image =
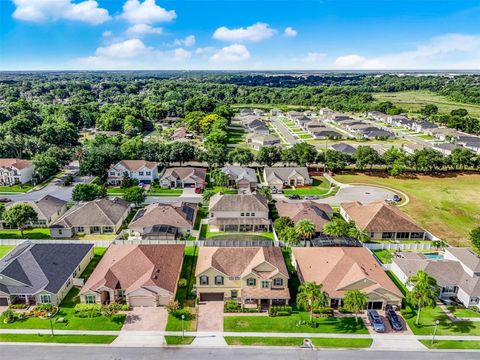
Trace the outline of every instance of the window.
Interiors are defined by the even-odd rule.
[[[261,283],[261,287],[264,288],[269,288],[269,282],[265,280],[264,279]]]
[[[105,226],[107,227],[104,227],[103,231],[105,232],[109,232],[109,233],[113,232],[113,227],[109,226]]]
[[[62,231],[60,228],[58,231],[59,236],[60,235],[62,235]]]
[[[250,286],[255,286],[256,284],[256,279],[254,278],[248,278],[247,281],[247,285]]]
[[[283,286],[283,279],[281,278],[275,278],[273,281],[274,286]]]
[[[40,297],[40,303],[44,304],[48,304],[52,302],[51,300],[51,296],[48,294],[41,294]]]
[[[212,213],[214,212],[210,213],[210,217],[213,218],[214,217],[214,213]]]
[[[113,171],[111,172],[110,173],[111,176],[115,176],[115,172]]]
[[[240,215],[243,217],[244,215],[245,217],[245,213],[242,212]]]
[[[246,215],[248,218],[250,215],[250,213],[247,212]]]
[[[222,285],[224,284],[224,280],[223,276],[215,276],[215,285]]]
[[[255,213],[251,213],[252,218],[254,215],[255,217]]]
[[[206,276],[201,276],[200,279],[200,284],[203,285],[208,285],[209,283],[209,278]]]
[[[148,170],[146,173],[147,176],[150,176],[151,174],[150,170],[149,172]]]
[[[77,226],[77,232],[82,233],[85,231],[83,226],[79,226],[78,228]]]
[[[238,291],[236,290],[231,290],[231,297],[232,299],[236,299],[238,296]]]
[[[410,233],[408,232],[397,232],[396,234],[396,238],[399,239],[408,239],[410,235]]]
[[[85,299],[86,304],[94,304],[96,303],[96,299],[95,295],[87,295],[86,294]]]
[[[140,176],[143,176],[144,174],[143,170],[142,172],[141,170],[139,173]]]
[[[383,232],[382,235],[382,239],[393,239],[395,234],[394,232]]]

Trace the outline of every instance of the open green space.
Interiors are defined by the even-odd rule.
[[[438,95],[429,91],[403,91],[401,92],[375,93],[371,94],[377,99],[381,101],[389,101],[398,106],[406,110],[411,114],[419,113],[420,109],[427,104],[433,104],[437,106],[439,110],[439,113],[450,113],[453,109],[464,108],[474,117],[480,117],[480,105],[468,104],[453,101],[444,96]]]
[[[0,186],[0,193],[23,193],[28,191],[32,189],[32,185],[29,183],[25,183],[27,184],[20,184],[8,186]]]
[[[395,250],[373,250],[373,252],[383,264],[388,264],[392,262],[392,255],[394,251]]]
[[[368,332],[362,320],[358,318],[358,325],[354,317],[336,317],[314,318],[315,326],[309,326],[309,314],[305,312],[296,312],[289,316],[281,317],[253,316],[226,316],[224,319],[224,331],[239,332],[287,332],[296,333],[300,332],[307,333],[339,333],[366,334]]]
[[[115,340],[117,336],[113,335],[56,335],[52,336],[48,334],[0,334],[0,342],[23,342],[46,343],[79,343],[86,344],[110,344]]]
[[[16,246],[10,245],[0,245],[0,259],[2,258]]]
[[[181,196],[183,191],[183,189],[174,189],[151,186],[147,193],[148,196]]]
[[[324,178],[320,176],[316,176],[313,178],[313,182],[312,186],[298,187],[294,189],[283,189],[283,193],[287,196],[294,194],[302,196],[309,195],[326,195],[330,191],[331,187],[330,183]]]
[[[24,239],[50,239],[50,230],[47,228],[36,228],[32,229],[24,229]],[[21,234],[20,230],[14,229],[2,229],[0,232],[0,239],[21,239]]]
[[[480,192],[480,174],[443,173],[439,176],[409,174],[399,177],[390,177],[382,172],[369,174],[358,174],[347,173],[334,176],[336,180],[346,183],[367,183],[390,187],[406,193],[411,200],[407,205],[399,208],[404,211],[423,227],[451,245],[458,246],[469,246],[468,236],[471,230],[479,225],[480,203],[477,199]]]
[[[245,239],[251,237],[252,239],[255,238],[255,240],[274,240],[274,236],[272,232],[212,232],[208,231],[208,225],[202,225],[200,232],[200,239],[212,239],[225,240],[225,238],[232,238],[234,237],[238,239]]]
[[[211,186],[213,187],[208,187],[208,189],[214,191],[214,193],[223,192],[221,193],[228,194],[237,194],[239,190],[235,189],[231,189],[227,187],[221,186]]]
[[[187,300],[194,300],[195,296],[191,293],[196,280],[195,275],[195,268],[197,260],[198,254],[198,247],[185,247],[184,259],[183,262],[180,277],[180,279],[186,279],[188,284],[184,287],[178,287],[176,294],[176,299],[179,303],[183,305]]]
[[[170,314],[168,314],[168,318],[166,327],[165,331],[183,331],[182,326],[183,326],[185,331],[196,331],[196,319],[183,320],[183,325],[182,324],[182,319],[180,319]],[[194,308],[191,308],[192,312],[194,311]]]
[[[431,349],[480,349],[480,340],[476,341],[470,340],[437,340],[432,344],[431,340],[420,340],[424,345]]]
[[[226,336],[225,339],[228,345],[266,346],[300,346],[303,344],[304,338],[298,337],[244,337]],[[316,347],[341,348],[363,348],[370,347],[373,339],[363,339],[341,338],[310,338],[312,344]]]
[[[81,276],[84,280],[85,281],[89,278],[91,274],[105,253],[107,249],[108,248],[102,247],[95,247],[94,250],[94,256],[82,273]]]
[[[228,128],[227,135],[228,133],[228,140],[229,144],[240,144],[245,143],[246,134],[245,132],[242,128],[234,129],[232,128]]]
[[[165,336],[165,340],[168,346],[169,345],[190,345],[193,341],[196,338],[193,336],[184,336],[186,337],[178,336]]]
[[[208,207],[206,206],[200,206],[197,211],[197,212],[194,225],[194,230],[199,230],[200,226],[201,220],[207,217],[208,213]]]
[[[476,311],[472,309],[463,308],[453,305],[449,306],[448,307],[449,311],[453,313],[455,317],[462,318],[479,318],[480,316],[480,311]]]

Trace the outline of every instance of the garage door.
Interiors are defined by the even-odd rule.
[[[142,297],[136,296],[138,297],[130,297],[129,302],[131,307],[154,307],[155,305],[154,298],[150,297]]]
[[[0,298],[0,306],[8,306],[8,299],[6,298]]]
[[[163,306],[167,305],[170,300],[170,297],[166,296],[160,296],[158,299],[158,304],[162,306]]]
[[[367,308],[370,309],[381,310],[383,306],[383,302],[379,301],[370,301],[369,303],[368,301]]]
[[[184,183],[184,187],[187,188],[194,188],[196,186],[195,183]]]
[[[224,293],[201,293],[200,296],[200,301],[223,301],[224,299]]]

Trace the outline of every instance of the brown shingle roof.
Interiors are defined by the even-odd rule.
[[[245,194],[229,195],[217,193],[210,199],[209,204],[209,211],[227,211],[231,212],[240,211],[268,211],[268,203],[267,199],[263,196],[257,193],[253,194]]]
[[[195,212],[197,208],[196,204],[180,202],[169,204],[156,203],[149,205],[143,209],[139,210],[128,227],[131,229],[139,230],[156,225],[166,225],[173,226],[178,228],[189,227],[193,226],[193,222],[195,218]]]
[[[172,177],[177,179],[182,180],[189,178],[195,179],[197,181],[204,181],[206,174],[206,169],[202,168],[188,167],[175,167],[171,168],[167,168],[161,178],[162,179],[169,177]]]
[[[293,248],[293,255],[304,281],[315,282],[318,284],[323,284],[323,290],[327,292],[331,298],[339,298],[343,297],[346,288],[355,288],[364,291],[368,294],[374,292],[382,292],[384,289],[400,298],[404,296],[393,283],[367,249],[362,247],[318,247],[316,248]]]
[[[312,221],[316,228],[316,232],[321,232],[324,225],[330,221],[328,214],[334,212],[330,205],[326,204],[321,204],[310,201],[308,202],[297,203],[292,203],[284,201],[276,201],[276,208],[280,217],[289,217],[295,224],[301,220],[306,219]]]
[[[135,171],[142,168],[143,167],[153,170],[158,166],[158,163],[144,160],[121,160],[119,163],[125,167],[127,169],[131,171]]]
[[[0,168],[9,168],[14,167],[19,170],[32,166],[33,162],[31,160],[27,160],[12,158],[0,158]]]
[[[143,287],[149,287],[149,291],[155,291],[153,287],[157,287],[166,290],[172,294],[175,293],[178,277],[182,266],[184,250],[184,245],[119,245],[115,244],[110,246],[105,254],[81,290],[82,294],[105,287],[112,289],[125,289],[127,295],[130,293]]]
[[[341,206],[348,215],[360,229],[372,232],[388,232],[392,231],[397,232],[421,232],[425,231],[416,224],[416,223],[400,210],[396,207],[388,204],[382,201],[365,204],[358,202],[342,203]]]
[[[50,219],[52,215],[57,214],[62,207],[66,205],[67,202],[50,195],[46,195],[41,199],[36,201],[32,201],[20,202],[22,203],[26,203],[31,205],[37,213],[39,220],[46,220]],[[17,203],[11,203],[6,206],[8,207],[13,205]]]

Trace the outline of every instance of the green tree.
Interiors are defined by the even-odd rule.
[[[472,243],[477,249],[478,250],[480,250],[480,227],[477,227],[470,232],[470,240]],[[1,211],[0,213],[1,215]]]
[[[462,172],[467,167],[473,166],[474,162],[475,156],[469,149],[463,148],[455,148],[449,156],[450,161],[452,165],[456,168],[458,168],[462,169]]]
[[[355,226],[352,226],[348,231],[348,235],[351,237],[355,238],[360,241],[364,243],[369,241],[370,240],[370,236],[368,232],[364,230],[362,230]]]
[[[418,326],[420,317],[421,309],[425,307],[430,307],[434,308],[439,294],[439,288],[435,279],[429,276],[426,272],[422,270],[418,270],[416,275],[412,276],[408,279],[407,284],[413,286],[411,290],[407,294],[407,299],[411,304],[417,308],[416,326]]]
[[[204,189],[202,196],[204,202],[207,203],[208,203],[211,198],[215,193],[213,190],[207,190],[209,189],[205,190]]]
[[[273,225],[275,229],[277,232],[278,233],[285,229],[287,227],[293,227],[294,225],[294,223],[290,218],[286,217],[279,217],[274,221]]]
[[[468,111],[467,110],[463,108],[461,108],[457,109],[451,110],[450,114],[453,116],[457,116],[464,117],[468,115]]]
[[[279,238],[286,244],[290,246],[295,246],[299,244],[300,242],[300,236],[298,232],[296,231],[294,227],[290,227],[288,226],[279,231],[278,234]]]
[[[281,160],[281,151],[279,147],[275,146],[262,146],[257,154],[257,161],[261,164],[267,165],[269,167]]]
[[[361,310],[365,309],[368,301],[368,298],[365,292],[360,291],[357,289],[349,290],[345,291],[343,300],[344,308],[354,313],[357,323],[358,321],[358,314]]]
[[[200,122],[206,114],[204,112],[200,111],[192,111],[194,112],[189,112],[185,117],[185,123],[188,130],[195,133],[200,133],[201,128],[200,127]]]
[[[226,173],[225,173],[219,169],[215,169],[210,172],[210,178],[212,182],[215,186],[219,186],[223,187],[227,186],[228,177]]]
[[[381,163],[381,158],[376,150],[369,146],[358,146],[353,155],[355,162],[355,167],[359,170],[364,170],[368,165],[371,169],[373,166]]]
[[[218,115],[228,120],[229,121],[232,119],[235,114],[235,112],[231,107],[231,106],[227,104],[224,104],[216,106],[213,112]]]
[[[386,166],[388,174],[392,176],[397,176],[404,172],[407,168],[407,161],[408,157],[403,149],[396,148],[392,146],[382,155],[382,159]]]
[[[204,134],[208,134],[210,131],[214,123],[223,119],[222,117],[216,114],[207,114],[201,119],[199,124],[200,128],[200,132]]]
[[[101,187],[100,185],[94,184],[78,184],[73,188],[72,195],[72,199],[75,201],[90,201],[94,200],[98,198],[102,198],[106,196],[106,192],[105,188]]]
[[[6,223],[11,226],[16,226],[20,230],[22,240],[24,237],[24,228],[34,222],[38,221],[38,216],[36,212],[30,204],[24,203],[18,203],[11,206],[4,210],[2,216],[2,220]]]
[[[334,218],[329,222],[324,225],[322,232],[327,235],[329,236],[336,237],[347,235],[351,226],[344,220],[340,218]]]
[[[421,114],[425,116],[430,116],[438,113],[438,108],[436,105],[432,104],[428,104],[426,105],[420,109]]]
[[[241,147],[236,147],[230,151],[228,155],[230,164],[234,164],[236,163],[242,166],[248,165],[251,164],[254,160],[254,155],[250,149]]]
[[[296,224],[294,228],[304,242],[306,243],[307,240],[312,238],[316,233],[316,228],[312,221],[311,221],[307,219],[302,219]]]
[[[141,205],[145,200],[146,199],[146,195],[145,190],[137,186],[136,186],[125,190],[124,194],[123,195],[124,200],[133,203],[137,206]]]
[[[322,290],[322,284],[317,284],[314,282],[305,282],[299,286],[296,302],[301,308],[310,313],[310,321],[313,321],[313,312],[315,308],[328,306],[330,300],[328,294]]]

